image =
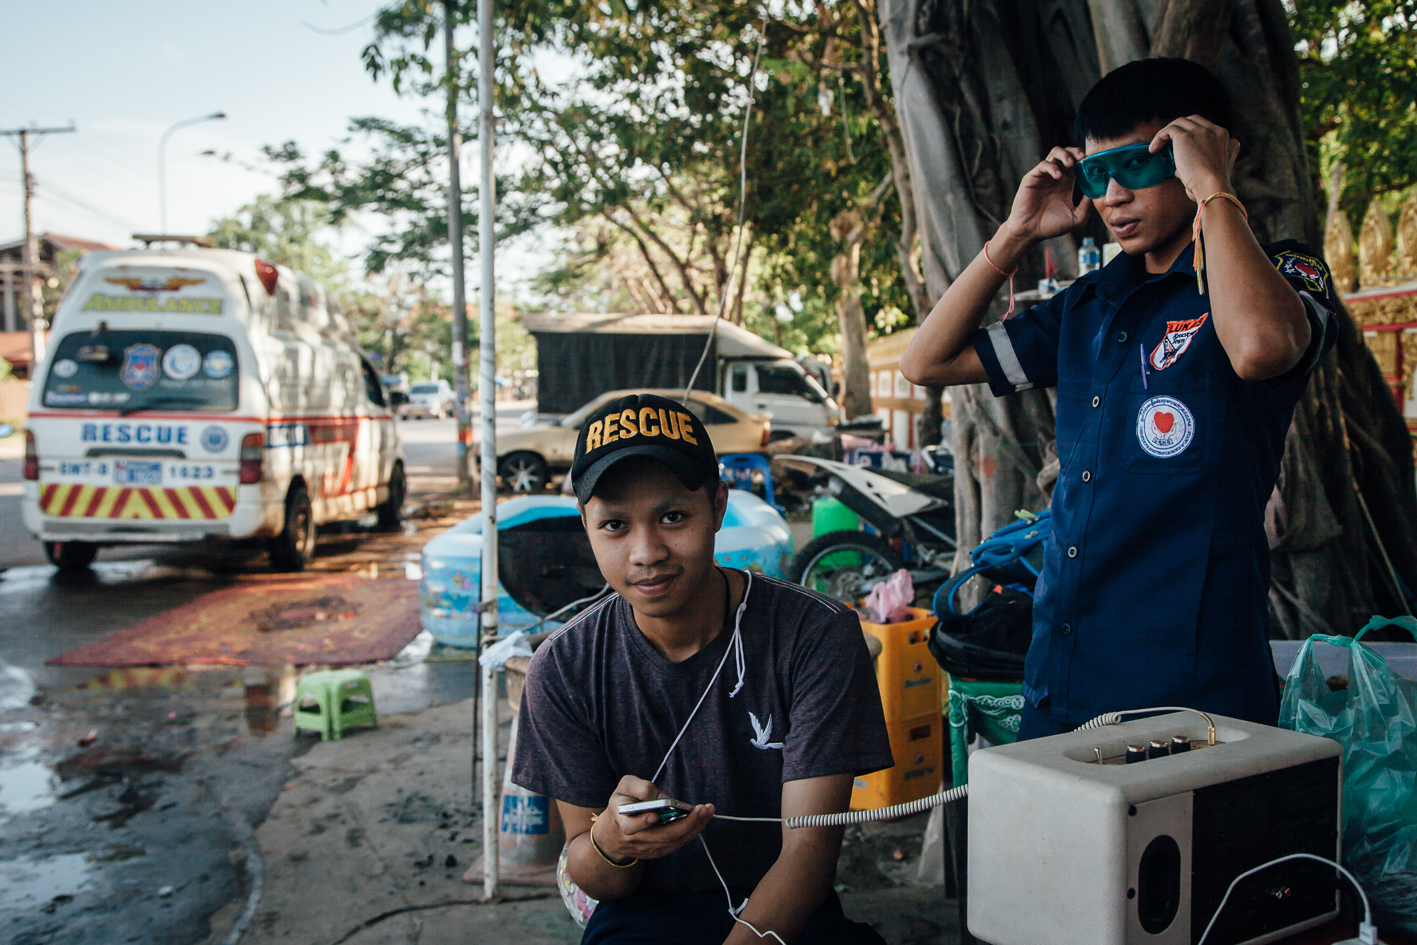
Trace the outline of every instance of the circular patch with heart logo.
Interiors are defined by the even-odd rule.
[[[1156,396],[1145,401],[1140,408],[1137,421],[1137,437],[1142,448],[1148,455],[1158,458],[1172,458],[1183,452],[1192,442],[1196,430],[1193,416],[1185,404],[1170,396]]]

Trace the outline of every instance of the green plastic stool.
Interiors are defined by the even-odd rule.
[[[297,734],[302,730],[319,731],[323,740],[341,739],[345,728],[361,725],[377,726],[377,717],[371,685],[366,674],[361,670],[347,669],[313,672],[301,678],[297,687],[294,710],[294,727]]]

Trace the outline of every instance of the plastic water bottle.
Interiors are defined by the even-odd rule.
[[[1078,276],[1100,269],[1101,265],[1101,254],[1092,237],[1086,237],[1078,251]]]

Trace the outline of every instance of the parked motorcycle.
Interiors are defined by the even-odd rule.
[[[792,560],[789,571],[790,581],[852,604],[864,597],[876,583],[903,567],[909,568],[916,586],[942,581],[950,574],[956,546],[953,477],[893,471],[795,455],[792,460],[815,465],[829,475],[827,491],[873,527],[875,534],[860,530],[840,530],[818,536],[801,549]]]

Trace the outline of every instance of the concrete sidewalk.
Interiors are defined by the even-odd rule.
[[[505,886],[503,902],[482,902],[481,887],[462,882],[462,874],[480,853],[481,811],[472,790],[473,699],[410,714],[383,716],[378,728],[353,732],[340,741],[301,740],[293,765],[296,772],[254,834],[263,869],[263,890],[254,918],[241,941],[247,945],[280,943],[373,945],[377,943],[561,945],[580,941],[580,934],[554,890]],[[949,942],[956,938],[955,903],[945,900],[940,885],[914,885],[925,821],[924,815],[898,822],[849,828],[836,878],[849,917],[871,923],[893,945]],[[236,900],[212,916],[210,945],[221,942],[246,904]],[[502,699],[503,729],[499,754],[505,758],[509,711]]]

